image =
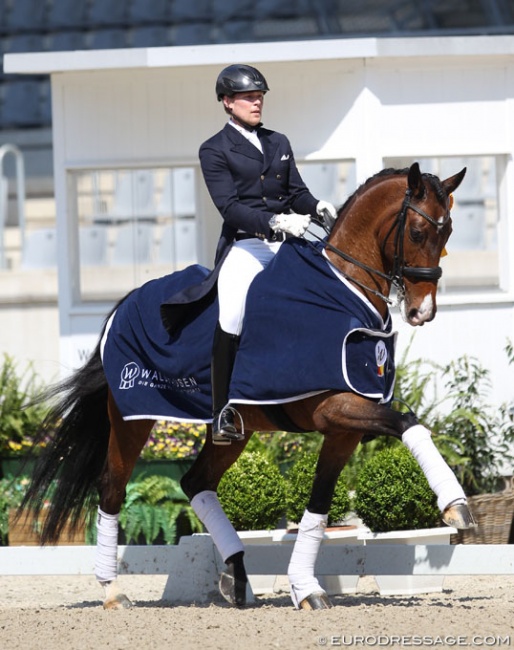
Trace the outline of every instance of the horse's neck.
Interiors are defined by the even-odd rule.
[[[382,251],[384,225],[390,224],[390,215],[394,213],[395,198],[387,190],[387,182],[383,181],[354,197],[336,223],[328,240],[330,244],[355,260],[381,273],[386,273]],[[371,273],[358,265],[341,257],[328,248],[327,253],[332,263],[347,277],[356,281],[355,286],[371,301],[383,317],[387,311],[387,303],[373,292],[374,291],[387,297],[390,291],[390,282],[376,274]],[[368,291],[360,285],[373,290]]]

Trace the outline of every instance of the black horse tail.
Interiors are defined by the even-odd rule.
[[[18,512],[19,516],[28,508],[36,517],[44,511],[45,516],[40,535],[40,544],[57,543],[67,521],[71,523],[72,531],[93,514],[98,498],[98,485],[107,455],[110,427],[107,407],[108,386],[102,363],[100,350],[101,338],[86,364],[69,377],[46,390],[36,399],[40,403],[57,401],[50,409],[35,437],[34,446],[36,454],[36,461],[27,491]],[[116,309],[117,304],[105,322]]]

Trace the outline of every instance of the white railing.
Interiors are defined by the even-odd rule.
[[[327,545],[321,546],[316,567],[316,576],[328,576],[340,574],[358,576],[405,575],[409,576],[510,575],[514,575],[514,545],[382,545],[378,546],[356,545]],[[163,598],[179,602],[207,602],[217,588],[219,574],[224,565],[208,534],[201,534],[181,538],[177,546],[119,546],[118,568],[120,575],[169,575]],[[0,547],[0,575],[94,575],[94,546],[59,546],[55,547]],[[248,575],[286,575],[292,549],[292,545],[248,545],[245,550],[245,564]]]

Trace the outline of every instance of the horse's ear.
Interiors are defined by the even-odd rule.
[[[447,195],[449,195],[453,193],[455,189],[457,189],[461,183],[466,173],[467,168],[465,167],[458,173],[453,176],[448,178],[441,182],[445,190]]]
[[[408,186],[412,193],[417,199],[423,197],[425,190],[425,188],[422,182],[422,177],[419,165],[419,163],[415,162],[410,166],[408,174]]]

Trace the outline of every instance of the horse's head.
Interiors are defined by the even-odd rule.
[[[446,243],[452,231],[450,212],[452,204],[452,193],[461,183],[466,172],[466,168],[444,181],[430,174],[421,174],[418,163],[414,163],[410,168],[407,175],[407,188],[401,211],[398,216],[394,236],[394,248],[388,247],[393,256],[393,268],[394,282],[398,288],[401,299],[400,308],[404,320],[414,326],[422,325],[434,318],[437,310],[436,301],[437,283],[442,274],[439,262]]]
[[[379,307],[387,302],[391,285],[397,290],[404,319],[413,326],[422,325],[434,318],[436,311],[436,297],[437,283],[442,273],[439,262],[452,228],[450,215],[451,195],[465,177],[466,169],[443,181],[434,175],[421,173],[418,163],[414,163],[408,170],[384,170],[367,181],[346,203],[328,240],[328,253],[335,265]]]

